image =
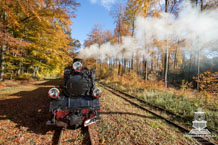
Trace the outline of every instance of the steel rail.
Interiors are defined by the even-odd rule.
[[[90,126],[86,126],[88,127],[81,127],[82,134],[86,135],[85,136],[85,138],[83,140],[83,144],[94,145],[94,141],[92,136],[92,132],[90,128]]]
[[[192,120],[185,118],[181,116],[180,115],[173,112],[165,109],[159,106],[156,106],[150,103],[145,101],[145,100],[139,98],[131,95],[127,93],[121,91],[112,87],[99,82],[98,82],[99,84],[114,90],[118,92],[131,98],[133,98],[138,101],[149,106],[149,108],[150,106],[152,110],[153,109],[166,113],[166,114],[172,116],[170,117],[174,117],[183,121],[184,122],[191,122]],[[215,130],[211,128],[209,128],[210,130],[211,131],[217,134],[218,134],[218,131]]]
[[[88,132],[91,145],[94,145],[95,144],[93,139],[91,130],[90,126],[86,127],[88,128]]]
[[[61,127],[57,127],[56,129],[55,127],[55,130],[54,134],[52,138],[52,145],[60,145],[61,143],[61,139],[63,131],[63,128]],[[87,138],[89,139],[88,143],[89,141],[90,145],[94,145],[94,141],[92,136],[92,132],[89,126],[87,127],[82,127],[82,134],[88,135],[87,136]]]
[[[56,129],[55,127],[55,132],[52,139],[52,145],[60,145],[62,133],[63,132],[63,128],[61,127],[57,127]]]

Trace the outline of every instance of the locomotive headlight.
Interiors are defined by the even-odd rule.
[[[73,63],[73,69],[78,72],[79,71],[81,71],[83,66],[82,63],[77,61],[78,62]]]
[[[96,88],[95,90],[94,88],[93,95],[93,96],[97,98],[101,97],[102,94],[102,90],[98,88]]]
[[[58,98],[60,93],[59,89],[55,88],[51,88],[48,92],[49,98],[50,96],[53,100],[54,99]]]

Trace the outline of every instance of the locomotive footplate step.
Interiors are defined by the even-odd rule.
[[[95,116],[94,118],[89,119],[84,122],[84,127],[86,127],[90,125],[95,123],[100,120],[100,117],[99,116]]]

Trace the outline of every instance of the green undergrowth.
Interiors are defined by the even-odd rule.
[[[201,108],[205,113],[208,128],[213,130],[217,130],[218,126],[218,114],[217,109],[218,111],[218,107],[215,103],[213,104],[206,103],[204,99],[197,97],[191,97],[193,98],[188,97],[185,93],[181,95],[177,95],[176,93],[169,91],[162,91],[148,88],[146,89],[135,88],[131,87],[131,89],[127,89],[125,86],[120,84],[107,81],[104,81],[103,83],[119,90],[138,97],[155,106],[158,106],[164,109],[172,112],[179,115],[189,121],[185,124],[188,124],[190,128],[194,119],[194,112],[197,112],[198,108]]]
[[[205,104],[204,100],[199,99],[195,98],[188,98],[185,96],[184,95],[178,96],[170,92],[166,92],[150,91],[148,92],[144,92],[139,94],[138,96],[151,104],[158,106],[167,110],[175,113],[190,121],[192,121],[194,116],[194,112],[195,112],[199,109],[197,108],[202,108],[206,115],[207,124],[209,128],[211,128],[215,130],[218,126],[217,113],[216,111],[211,111]]]

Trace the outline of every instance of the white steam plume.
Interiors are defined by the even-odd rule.
[[[79,57],[84,58],[88,58],[92,57],[103,60],[108,58],[112,58],[123,59],[121,58],[131,59],[133,55],[140,54],[139,57],[143,56],[148,59],[150,51],[151,50],[158,46],[154,46],[154,40],[167,40],[172,42],[182,40],[192,45],[186,46],[186,50],[196,51],[200,50],[205,51],[213,50],[218,48],[218,9],[200,11],[199,8],[193,8],[189,2],[189,4],[185,4],[185,6],[176,18],[173,14],[165,13],[161,13],[159,17],[148,17],[146,18],[138,16],[136,19],[136,33],[134,37],[122,37],[122,44],[115,43],[117,44],[106,43],[100,46],[97,43],[81,50]]]

